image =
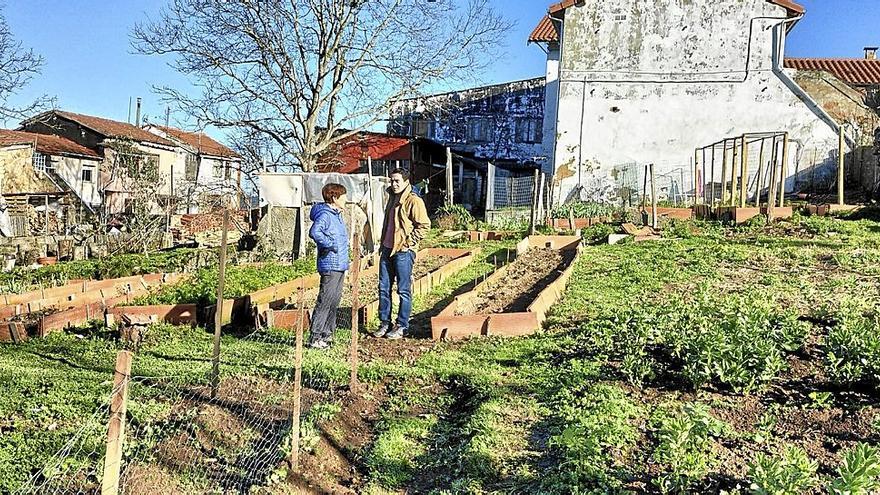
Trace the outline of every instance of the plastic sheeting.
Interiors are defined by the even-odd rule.
[[[363,174],[313,173],[262,173],[258,175],[260,199],[271,207],[307,208],[311,205],[323,202],[321,190],[327,183],[338,183],[346,188],[349,202],[363,206],[369,225],[369,231],[375,244],[378,240],[381,230],[387,197],[386,190],[388,186],[387,179]],[[309,215],[303,215],[307,219]]]

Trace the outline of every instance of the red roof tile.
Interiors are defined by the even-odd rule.
[[[239,154],[222,144],[214,140],[205,134],[185,131],[175,128],[155,125],[154,127],[160,130],[170,137],[194,148],[200,153],[207,155],[229,158],[240,158]]]
[[[551,19],[549,15],[544,17],[531,33],[528,40],[530,42],[552,42],[560,40],[556,24]]]
[[[138,141],[174,147],[173,143],[144,129],[138,127],[131,124],[98,117],[85,115],[62,111],[54,111],[54,113],[60,117],[77,123],[107,137],[118,138],[126,138]]]
[[[529,40],[531,42],[550,42],[559,40],[558,32],[555,26],[546,16],[531,33]],[[765,0],[771,3],[786,8],[790,14],[801,15],[806,12],[805,8],[791,0]],[[547,13],[551,15],[565,10],[582,2],[584,0],[563,0],[550,6]]]
[[[35,145],[36,151],[49,155],[76,155],[88,157],[100,160],[101,156],[94,151],[61,136],[0,129],[0,146],[27,145]]]
[[[785,58],[784,67],[805,71],[823,71],[828,72],[847,84],[858,86],[875,85],[880,85],[880,60],[856,59]]]

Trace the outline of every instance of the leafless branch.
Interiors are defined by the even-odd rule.
[[[262,0],[171,0],[156,18],[139,23],[130,34],[133,48],[141,54],[167,56],[171,66],[188,77],[196,90],[193,95],[168,87],[155,88],[165,102],[206,124],[239,130],[239,138],[262,143],[293,159],[306,170],[314,170],[323,153],[386,116],[394,100],[418,95],[436,88],[473,79],[494,60],[509,24],[487,0]]]

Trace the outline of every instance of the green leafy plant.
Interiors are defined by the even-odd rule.
[[[796,313],[789,311],[779,311],[770,304],[753,296],[731,296],[718,299],[704,293],[695,301],[677,306],[675,311],[665,315],[664,336],[673,353],[683,361],[683,375],[697,387],[714,379],[728,385],[738,392],[751,392],[759,389],[776,376],[785,366],[784,353],[802,349],[809,327],[804,323],[797,320]]]
[[[867,495],[873,493],[880,488],[880,453],[877,448],[861,443],[845,453],[842,463],[837,470],[838,477],[831,482],[830,492],[835,495]]]
[[[857,304],[844,303],[836,312],[833,317],[836,321],[829,329],[825,341],[827,374],[836,382],[842,384],[851,384],[863,381],[874,383],[880,382],[880,318],[864,316]]]
[[[665,467],[665,473],[654,481],[663,493],[686,491],[696,482],[704,478],[717,461],[711,455],[711,437],[720,437],[727,430],[727,425],[711,416],[706,406],[701,404],[688,404],[679,411],[658,410],[652,419],[657,445],[652,458]]]
[[[454,205],[445,205],[437,210],[435,222],[439,228],[447,230],[469,230],[475,227],[476,221],[470,212],[462,206]]]
[[[571,214],[575,218],[582,218],[611,217],[619,212],[620,208],[607,203],[575,201],[570,203],[556,206],[552,209],[551,214],[553,218],[558,218],[567,219]]]
[[[640,408],[630,400],[620,388],[603,384],[595,384],[582,391],[575,389],[562,389],[553,402],[559,406],[558,412],[561,422],[556,434],[552,436],[549,443],[553,447],[560,450],[564,461],[561,467],[567,472],[573,483],[602,483],[607,481],[606,474],[613,463],[615,456],[624,455],[634,446],[639,434],[634,421],[640,414]]]
[[[765,411],[759,419],[756,425],[756,431],[753,438],[756,442],[761,443],[771,438],[778,421],[778,411],[780,407],[778,404],[771,404],[767,411]]]
[[[749,464],[748,478],[751,482],[749,489],[752,494],[759,495],[798,495],[806,492],[818,482],[816,474],[818,463],[810,459],[804,450],[795,446],[789,446],[780,457],[767,456],[761,453],[757,455],[754,461]]]
[[[596,224],[587,228],[582,231],[582,237],[588,244],[596,244],[606,242],[611,234],[615,233],[616,229],[612,225],[606,224]]]
[[[810,392],[808,396],[812,402],[811,403],[810,407],[816,409],[828,409],[832,406],[833,400],[833,395],[829,392]]]

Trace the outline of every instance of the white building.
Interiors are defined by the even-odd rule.
[[[661,174],[676,169],[689,172],[686,184],[690,185],[694,150],[725,138],[755,132],[788,131],[791,145],[788,162],[787,191],[792,191],[794,174],[818,164],[836,164],[838,124],[797,85],[782,64],[786,35],[804,14],[804,8],[789,0],[748,0],[721,2],[714,0],[623,0],[612,2],[596,0],[566,0],[552,6],[529,39],[547,47],[546,99],[544,145],[555,172],[556,200],[612,200],[620,187],[620,170],[636,170],[652,162]]]
[[[170,171],[175,195],[182,197],[178,213],[198,213],[216,206],[224,205],[239,208],[236,199],[241,188],[242,159],[239,154],[203,133],[186,131],[175,128],[148,124],[145,129],[178,145],[179,158],[174,169]]]

